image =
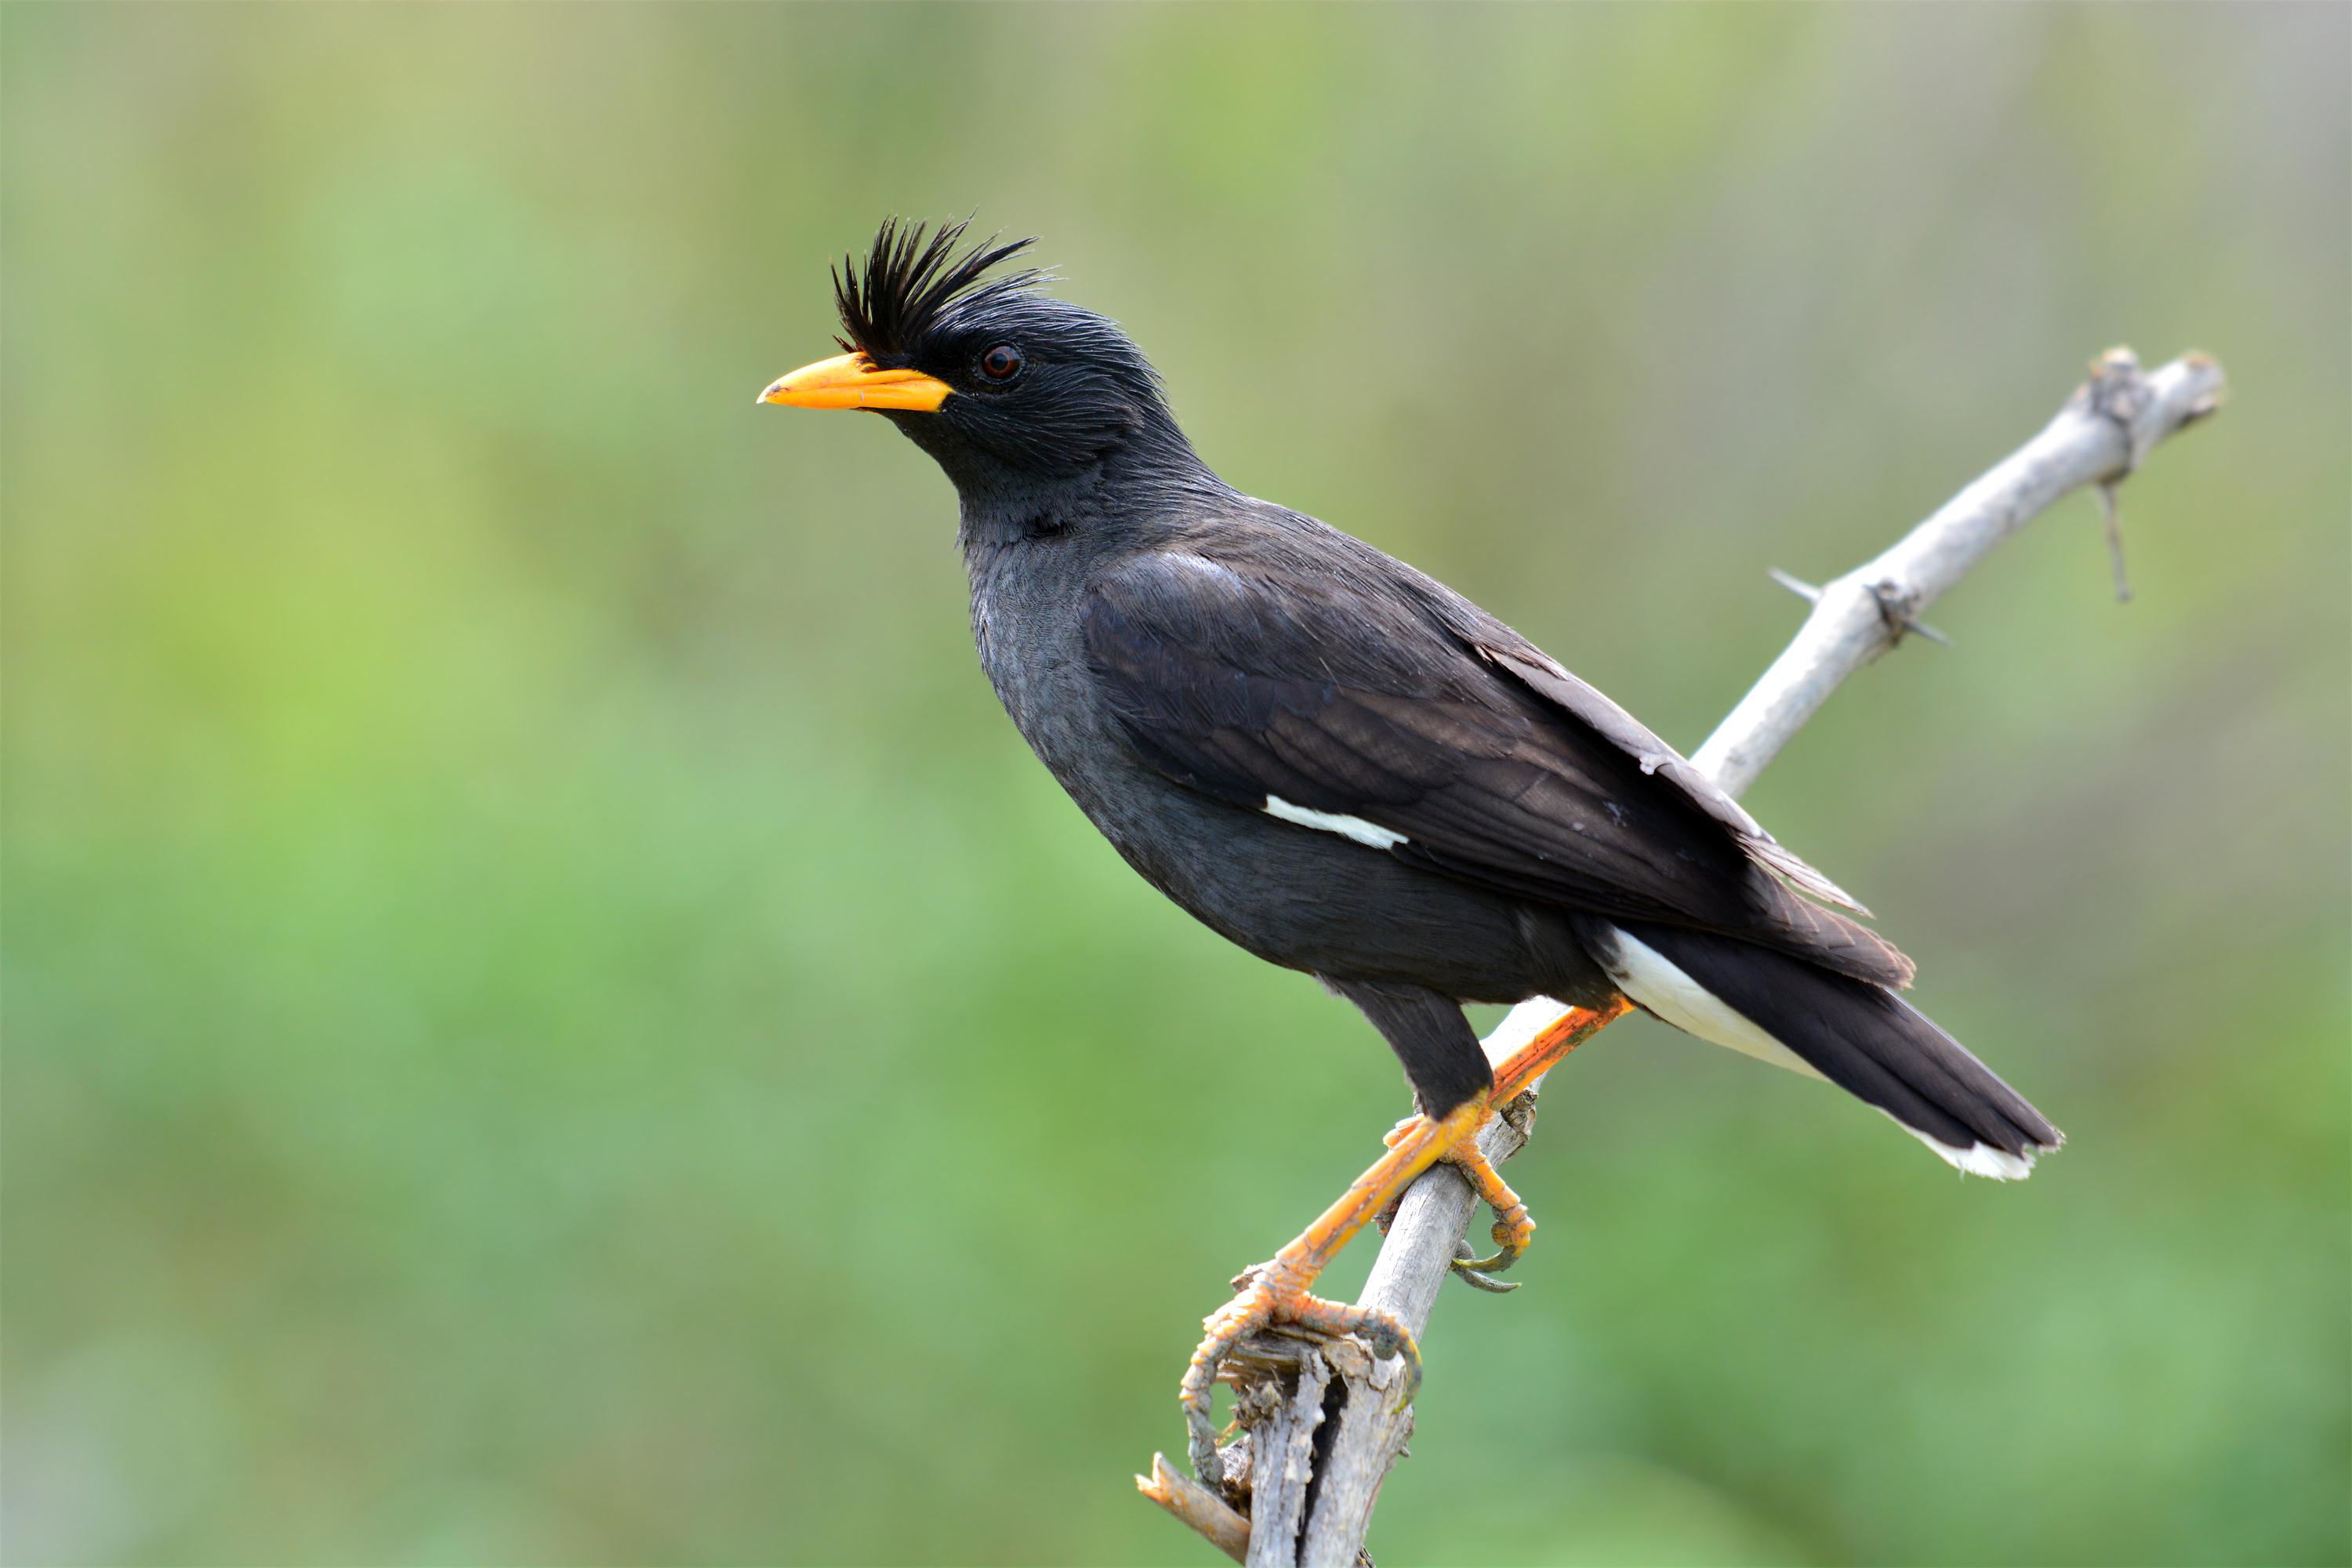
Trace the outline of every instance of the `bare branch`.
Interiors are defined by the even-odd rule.
[[[2072,490],[2095,484],[2111,510],[2115,489],[2159,443],[2217,408],[2224,376],[2214,360],[2194,353],[2146,374],[2129,350],[2116,348],[2092,363],[2092,375],[2042,431],[1962,490],[1885,552],[1817,589],[1774,574],[1814,605],[1801,630],[1691,760],[1730,794],[1741,795],[1842,682],[1916,630],[1942,641],[1917,618],[2006,538]],[[1379,1487],[1411,1432],[1411,1411],[1394,1411],[1383,1374],[1394,1371],[1350,1345],[1307,1355],[1260,1335],[1236,1359],[1297,1378],[1277,1404],[1295,1416],[1277,1445],[1263,1428],[1252,1433],[1250,1465],[1253,1518],[1281,1524],[1251,1542],[1247,1562],[1342,1568],[1358,1561]],[[1368,1280],[1361,1305],[1385,1307],[1420,1335],[1465,1239],[1477,1201],[1470,1185],[1451,1165],[1428,1170],[1403,1198]],[[1491,1060],[1500,1061],[1561,1016],[1559,1005],[1541,997],[1517,1005],[1484,1044]],[[1497,1164],[1522,1148],[1533,1125],[1534,1090],[1509,1115],[1495,1118],[1481,1133],[1480,1145]],[[1297,1428],[1316,1417],[1333,1427],[1318,1466],[1297,1463],[1315,1444]],[[2121,591],[2120,536],[2110,510],[2106,521]]]
[[[2088,484],[2113,485],[2132,472],[2156,444],[2215,409],[2222,384],[2221,367],[2208,356],[2193,353],[2145,375],[2128,350],[2116,348],[2094,363],[2094,374],[2041,433],[1969,486],[1883,553],[1822,587],[1804,627],[1691,760],[1734,796],[1743,792],[1845,679],[1896,645],[1900,623],[1889,625],[1892,614],[1914,620],[2009,536],[2066,493]]]
[[[1198,1532],[1237,1563],[1246,1562],[1250,1537],[1250,1521],[1203,1487],[1171,1468],[1164,1455],[1154,1454],[1150,1476],[1136,1476],[1137,1489]]]

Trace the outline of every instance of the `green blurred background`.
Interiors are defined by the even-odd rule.
[[[1637,1021],[1574,1061],[1515,1176],[1546,1227],[1516,1297],[1441,1304],[1413,1456],[1390,1482],[1371,1546],[1393,1563],[2339,1563],[2347,1558],[2347,626],[2348,12],[2342,7],[1340,10],[11,5],[5,26],[6,1549],[21,1563],[1205,1563],[1211,1554],[1130,1493],[1129,1474],[1181,1440],[1172,1389],[1202,1312],[1364,1163],[1405,1097],[1387,1053],[1349,1009],[1199,930],[1118,863],[1012,734],[974,665],[944,479],[881,422],[754,407],[766,380],[830,349],[826,262],[895,212],[1037,233],[1069,296],[1120,317],[1156,357],[1198,447],[1235,484],[1326,516],[1471,592],[1687,747],[1725,711],[1801,618],[1764,569],[1828,576],[1866,556],[2042,423],[2106,344],[2216,353],[2233,380],[2225,416],[2161,451],[2125,496],[2137,603],[2115,605],[2093,501],[2069,500],[1934,612],[1957,648],[1913,647],[1853,682],[1754,792],[1759,816],[1873,906],[1923,966],[1918,997],[2066,1126],[2073,1144],[2024,1188],[1962,1182],[1850,1103]]]

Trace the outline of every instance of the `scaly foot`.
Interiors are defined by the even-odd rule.
[[[1354,1336],[1361,1339],[1377,1358],[1402,1357],[1405,1364],[1400,1405],[1412,1400],[1421,1382],[1422,1369],[1417,1345],[1408,1327],[1388,1311],[1335,1302],[1314,1296],[1294,1279],[1294,1271],[1278,1259],[1244,1275],[1240,1293],[1202,1321],[1206,1335],[1191,1360],[1179,1394],[1187,1418],[1189,1455],[1195,1475],[1208,1480],[1217,1478],[1217,1436],[1210,1415],[1213,1390],[1220,1364],[1241,1341],[1263,1330],[1281,1325],[1334,1338]]]
[[[1213,1485],[1222,1480],[1211,1414],[1213,1391],[1227,1354],[1250,1333],[1283,1322],[1309,1332],[1361,1337],[1379,1357],[1402,1356],[1406,1364],[1401,1404],[1410,1402],[1419,1384],[1422,1363],[1408,1326],[1383,1310],[1329,1302],[1308,1292],[1315,1279],[1357,1232],[1392,1207],[1414,1179],[1439,1159],[1454,1159],[1497,1215],[1492,1232],[1498,1251],[1489,1258],[1462,1258],[1456,1265],[1465,1279],[1496,1291],[1514,1288],[1491,1279],[1523,1255],[1535,1228],[1525,1206],[1476,1147],[1475,1136],[1496,1106],[1515,1100],[1553,1065],[1631,1005],[1621,998],[1598,1010],[1570,1009],[1495,1068],[1493,1092],[1475,1098],[1439,1119],[1411,1118],[1388,1135],[1389,1152],[1355,1181],[1347,1193],[1274,1258],[1235,1281],[1239,1295],[1204,1320],[1204,1335],[1180,1385],[1180,1400],[1188,1422],[1190,1456],[1196,1475]]]
[[[1452,1264],[1454,1272],[1473,1286],[1498,1294],[1517,1289],[1517,1282],[1503,1282],[1493,1278],[1510,1268],[1528,1249],[1536,1228],[1527,1205],[1509,1186],[1478,1144],[1477,1134],[1486,1119],[1481,1118],[1480,1127],[1457,1140],[1439,1160],[1456,1166],[1496,1216],[1489,1233],[1498,1251],[1484,1259],[1472,1255],[1466,1246]],[[1400,1121],[1384,1139],[1391,1146],[1410,1136],[1424,1118],[1415,1117]],[[1382,1229],[1393,1216],[1394,1204],[1382,1215]]]
[[[1196,1476],[1215,1480],[1216,1436],[1210,1415],[1213,1386],[1225,1356],[1246,1336],[1275,1324],[1290,1324],[1312,1333],[1359,1336],[1381,1357],[1403,1356],[1407,1366],[1401,1403],[1410,1401],[1419,1384],[1421,1362],[1410,1329],[1386,1311],[1335,1303],[1310,1295],[1308,1287],[1347,1242],[1454,1143],[1473,1134],[1490,1111],[1483,1095],[1434,1121],[1422,1117],[1391,1138],[1389,1152],[1357,1180],[1338,1202],[1272,1260],[1246,1275],[1239,1295],[1204,1320],[1204,1338],[1191,1359],[1179,1393],[1188,1424],[1190,1454]]]

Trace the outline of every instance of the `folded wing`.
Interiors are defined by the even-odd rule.
[[[1082,613],[1085,656],[1139,756],[1171,780],[1235,805],[1345,834],[1363,847],[1459,879],[1583,911],[1735,935],[1878,984],[1907,984],[1911,963],[1876,934],[1790,889],[1852,904],[1835,886],[1783,848],[1672,748],[1509,629],[1428,579],[1356,569],[1346,555],[1310,563],[1163,552],[1141,555],[1097,585]]]

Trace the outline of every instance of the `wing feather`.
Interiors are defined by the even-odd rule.
[[[1827,877],[1781,845],[1710,778],[1604,694],[1575,676],[1530,644],[1507,648],[1481,643],[1474,644],[1477,653],[1552,700],[1636,761],[1642,768],[1678,788],[1693,805],[1729,830],[1755,862],[1805,893],[1867,916],[1868,910]]]
[[[1437,873],[1542,902],[1742,936],[1884,984],[1908,981],[1909,961],[1868,930],[1797,894],[1859,906],[1784,847],[1685,760],[1610,700],[1508,630],[1426,579],[1294,573],[1236,558],[1211,574],[1145,554],[1096,584],[1081,616],[1087,664],[1139,755],[1167,778],[1247,810],[1264,810],[1270,795],[1298,810],[1360,819],[1403,838],[1382,850]],[[1434,604],[1408,591],[1419,585],[1444,597]]]

